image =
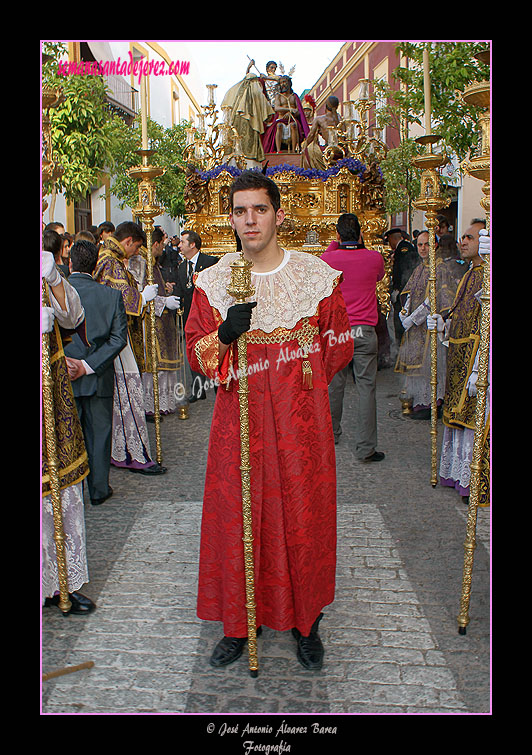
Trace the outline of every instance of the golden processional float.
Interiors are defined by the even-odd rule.
[[[279,187],[285,219],[276,231],[280,247],[321,255],[336,237],[336,223],[342,213],[354,213],[358,217],[366,247],[380,252],[384,261],[385,275],[376,287],[381,312],[387,317],[391,306],[389,293],[392,263],[390,249],[381,239],[388,225],[384,204],[384,181],[378,164],[388,152],[377,128],[370,137],[368,130],[368,114],[374,103],[369,96],[369,80],[362,80],[360,100],[343,102],[343,116],[335,127],[328,126],[328,142],[322,151],[327,170],[302,168],[302,154],[291,151],[266,153],[263,162],[255,167],[265,172]],[[197,232],[202,239],[202,249],[216,257],[235,250],[235,235],[229,223],[229,191],[234,178],[248,167],[240,136],[233,125],[227,107],[220,122],[214,99],[215,84],[207,85],[208,102],[199,118],[199,126],[188,128],[184,159],[187,163],[185,193],[186,227]],[[249,668],[252,678],[258,675],[254,580],[253,534],[251,511],[246,333],[238,338],[238,372],[241,377],[238,389],[240,412],[242,514],[248,636]],[[251,283],[251,265],[242,255],[231,264],[231,281],[227,291],[239,303],[255,293]]]
[[[336,127],[329,127],[329,140],[323,152],[327,170],[318,170],[301,167],[302,154],[292,152],[266,153],[263,165],[267,165],[266,174],[279,186],[285,219],[278,228],[277,235],[280,246],[288,250],[302,250],[318,256],[324,253],[330,243],[336,239],[336,223],[342,213],[355,213],[359,219],[366,247],[377,250],[383,255],[386,276],[378,283],[377,292],[381,310],[386,317],[390,309],[389,289],[392,263],[391,251],[381,238],[387,229],[387,218],[384,206],[384,181],[378,164],[388,152],[377,127],[369,136],[368,113],[375,101],[369,97],[369,80],[361,80],[362,95],[360,100],[343,102],[343,116]],[[220,122],[214,99],[215,85],[207,85],[210,100],[199,117],[199,125],[188,129],[184,158],[187,163],[185,193],[186,227],[194,230],[202,237],[202,249],[216,257],[235,250],[235,237],[228,220],[229,208],[229,189],[234,179],[246,166],[239,135],[231,124],[229,114],[225,111]]]

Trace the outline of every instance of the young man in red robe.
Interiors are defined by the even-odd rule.
[[[307,252],[284,251],[277,242],[277,228],[284,220],[277,184],[257,171],[245,171],[235,180],[230,193],[230,224],[240,239],[244,257],[252,262],[251,280],[255,290],[254,301],[237,305],[227,291],[231,275],[230,264],[241,255],[228,252],[218,263],[196,275],[193,304],[186,325],[187,352],[192,369],[203,373],[219,386],[211,425],[201,533],[198,600],[198,618],[223,622],[224,636],[214,649],[210,665],[223,666],[239,658],[248,637],[243,548],[237,338],[247,331],[249,424],[256,618],[259,635],[262,624],[279,631],[291,630],[297,641],[297,656],[305,668],[321,668],[324,650],[317,630],[323,608],[334,600],[336,556],[336,478],[335,453],[327,387],[334,374],[348,365],[354,354],[348,317],[339,285],[341,273]]]

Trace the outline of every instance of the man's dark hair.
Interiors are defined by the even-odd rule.
[[[104,221],[98,225],[98,230],[101,231],[109,231],[114,232],[115,228],[114,224],[110,221]]]
[[[478,224],[482,225],[485,230],[486,226],[486,220],[481,218],[473,218],[470,223],[471,225]]]
[[[80,272],[92,274],[95,268],[98,257],[98,247],[93,243],[87,240],[77,240],[72,246],[70,250],[70,259],[72,268],[72,272]]]
[[[248,170],[242,172],[234,181],[230,188],[229,195],[229,199],[231,211],[233,210],[233,197],[236,192],[248,190],[266,189],[275,213],[280,209],[281,203],[280,191],[276,183],[271,179],[260,172],[252,170]]]
[[[196,232],[192,230],[184,230],[180,235],[188,235],[188,240],[190,244],[194,244],[198,251],[201,249],[202,241],[200,235]]]
[[[152,242],[157,243],[158,243],[164,240],[164,235],[165,237],[164,231],[159,227],[155,227],[152,233]]]
[[[114,238],[118,241],[122,241],[130,236],[134,242],[138,241],[142,241],[145,246],[146,244],[146,235],[143,229],[136,223],[132,221],[124,221],[117,226],[113,234]]]
[[[104,221],[98,225],[97,229],[99,236],[103,232],[109,232],[113,233],[115,231],[115,227],[113,223],[109,221]]]
[[[360,235],[360,224],[356,215],[349,213],[345,213],[338,218],[336,227],[342,243],[351,242],[358,242]]]
[[[60,253],[62,246],[62,238],[60,234],[54,230],[51,229],[43,231],[42,241],[44,250],[50,252],[55,256]]]
[[[44,230],[46,231],[51,230],[57,231],[58,228],[64,228],[64,224],[63,224],[59,222],[54,221],[50,222],[46,225]]]

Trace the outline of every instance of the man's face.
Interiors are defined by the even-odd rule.
[[[192,259],[198,251],[194,243],[190,243],[188,234],[183,234],[179,243],[179,249],[182,255],[188,260]]]
[[[139,250],[143,243],[142,240],[134,241],[132,237],[128,237],[122,241],[121,244],[124,250],[125,254],[128,259],[134,256],[139,253]]]
[[[463,260],[468,262],[478,257],[479,257],[478,251],[479,247],[479,230],[484,227],[480,224],[472,224],[463,234],[460,241],[460,255]]]
[[[165,244],[164,239],[159,242],[152,242],[152,255],[156,258],[160,257],[163,254],[164,244]]]
[[[102,241],[105,241],[108,237],[112,235],[112,231],[102,231],[100,237]]]
[[[428,258],[430,249],[429,240],[429,234],[424,232],[418,235],[417,240],[417,248],[419,256],[424,260]]]
[[[286,213],[281,209],[275,212],[266,188],[238,191],[233,195],[233,208],[229,216],[230,225],[237,233],[242,243],[243,250],[252,255],[259,253],[275,240],[277,227],[283,222]]]
[[[285,77],[281,77],[279,80],[279,88],[282,93],[286,93],[290,91],[290,79],[289,79]]]

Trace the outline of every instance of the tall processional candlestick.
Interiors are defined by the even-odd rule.
[[[436,170],[448,161],[445,155],[432,153],[432,145],[439,141],[441,137],[432,133],[431,118],[430,75],[430,62],[429,49],[424,49],[423,54],[423,65],[425,100],[425,135],[416,139],[417,142],[427,147],[426,153],[413,159],[413,164],[422,170],[420,198],[413,203],[416,208],[425,211],[425,224],[429,233],[429,302],[431,315],[435,316],[437,307],[436,278],[436,237],[435,230],[438,226],[437,212],[448,205],[450,200],[441,197],[440,177]],[[431,485],[436,488],[438,478],[437,464],[438,454],[437,421],[437,361],[438,335],[436,330],[430,330],[431,380],[431,421],[430,425],[431,445]]]
[[[154,277],[153,273],[154,261],[152,250],[152,235],[154,227],[154,218],[161,214],[164,210],[156,203],[154,178],[164,174],[166,169],[150,165],[148,158],[156,152],[148,148],[147,123],[147,106],[146,77],[141,79],[141,112],[142,148],[136,152],[141,156],[142,164],[127,170],[130,176],[138,181],[139,200],[137,205],[132,209],[136,216],[142,220],[147,238],[147,261],[146,276],[148,285],[154,284]],[[150,356],[150,368],[153,378],[154,412],[156,443],[156,458],[158,463],[162,464],[162,449],[160,423],[159,392],[157,346],[155,304],[153,300],[148,303],[147,350]]]
[[[476,545],[476,524],[484,464],[489,464],[489,448],[487,414],[487,397],[490,349],[490,260],[483,259],[483,279],[481,296],[480,337],[478,349],[478,369],[474,442],[472,454],[468,511],[464,549],[464,561],[460,612],[457,619],[459,634],[466,635],[466,628],[469,622],[469,609],[472,579],[473,556]],[[479,120],[480,132],[479,147],[475,156],[464,162],[463,166],[469,175],[484,181],[483,191],[484,197],[480,203],[486,213],[486,227],[489,232],[490,224],[490,86],[489,81],[473,82],[461,95],[465,102],[484,108]],[[490,55],[488,50],[474,56],[481,62],[489,63]]]

